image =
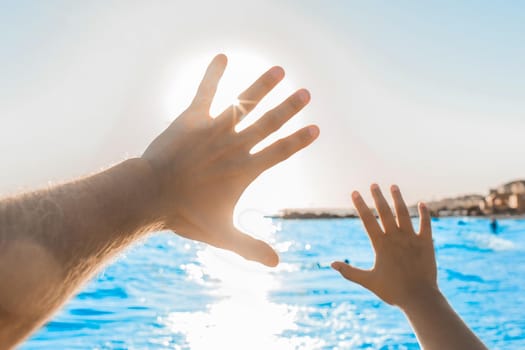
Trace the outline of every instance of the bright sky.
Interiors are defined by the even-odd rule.
[[[208,5],[188,1],[58,2],[3,1],[0,12],[0,147],[3,157],[0,192],[9,193],[90,173],[131,156],[140,155],[147,145],[189,101],[209,59],[221,51],[230,56],[230,64],[215,109],[219,109],[268,67],[281,64],[287,71],[287,79],[268,99],[262,107],[270,108],[298,87],[306,87],[312,92],[312,103],[278,137],[309,123],[318,123],[322,135],[314,145],[260,177],[242,198],[240,208],[319,207],[349,206],[349,193],[354,189],[365,190],[372,181],[385,185],[398,182],[410,202],[473,192],[485,193],[490,186],[525,176],[525,2],[516,1],[495,2],[487,1],[324,1],[209,1]]]

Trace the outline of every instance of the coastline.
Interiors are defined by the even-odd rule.
[[[278,214],[270,215],[265,215],[264,218],[287,220],[317,220],[322,219],[322,220],[345,219],[359,219],[359,216],[355,214],[341,215],[336,214],[332,213],[318,213],[312,212],[308,213],[303,213]],[[462,219],[470,218],[479,219],[486,219],[490,220],[494,219],[499,221],[504,220],[518,220],[525,219],[525,214],[507,215],[509,214],[496,214],[492,215],[470,215],[472,216],[462,215],[432,216],[432,219],[461,218]],[[411,215],[412,218],[417,218],[419,215]],[[378,218],[377,214],[375,218]]]

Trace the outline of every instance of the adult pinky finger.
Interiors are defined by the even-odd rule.
[[[310,144],[319,136],[319,130],[317,126],[311,125],[300,130],[285,138],[279,140],[257,153],[253,156],[253,160],[259,173],[260,173],[277,164],[285,160]]]

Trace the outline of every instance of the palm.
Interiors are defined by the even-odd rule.
[[[397,186],[392,187],[397,221],[377,185],[372,185],[372,192],[378,213],[382,223],[382,228],[358,192],[354,192],[352,198],[369,236],[376,255],[374,266],[371,270],[362,270],[341,262],[335,262],[332,266],[341,272],[344,277],[360,284],[373,292],[386,302],[392,304],[401,305],[408,301],[414,294],[419,292],[423,289],[437,289],[437,276],[429,214],[425,206],[420,206],[420,232],[416,233],[412,225],[410,215]]]
[[[212,61],[200,86],[192,105],[163,132],[148,148],[143,156],[159,176],[163,195],[160,207],[167,227],[185,237],[205,242],[221,248],[232,250],[247,258],[272,266],[277,264],[279,258],[270,246],[235,229],[232,219],[235,206],[244,191],[262,172],[292,155],[312,142],[318,134],[316,127],[305,128],[275,143],[258,153],[250,154],[251,148],[275,131],[308,103],[310,95],[304,90],[300,90],[249,127],[239,133],[235,132],[235,126],[245,114],[250,112],[256,105],[284,76],[282,69],[274,66],[239,96],[240,105],[230,107],[214,119],[210,116],[209,109],[218,84],[226,65],[226,57],[220,54]]]

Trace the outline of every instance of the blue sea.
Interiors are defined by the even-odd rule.
[[[382,302],[372,293],[343,279],[329,267],[333,260],[347,259],[360,267],[370,267],[373,260],[372,250],[359,220],[351,219],[305,220],[266,219],[258,215],[249,215],[239,223],[246,230],[271,242],[281,256],[281,265],[273,269],[245,261],[230,253],[187,240],[166,232],[153,234],[127,250],[94,278],[48,323],[20,348],[29,349],[419,349],[417,341],[403,314],[397,309]],[[525,349],[525,220],[500,220],[497,234],[490,232],[489,220],[474,218],[442,218],[433,221],[434,237],[437,254],[440,287],[461,316],[491,349]]]

